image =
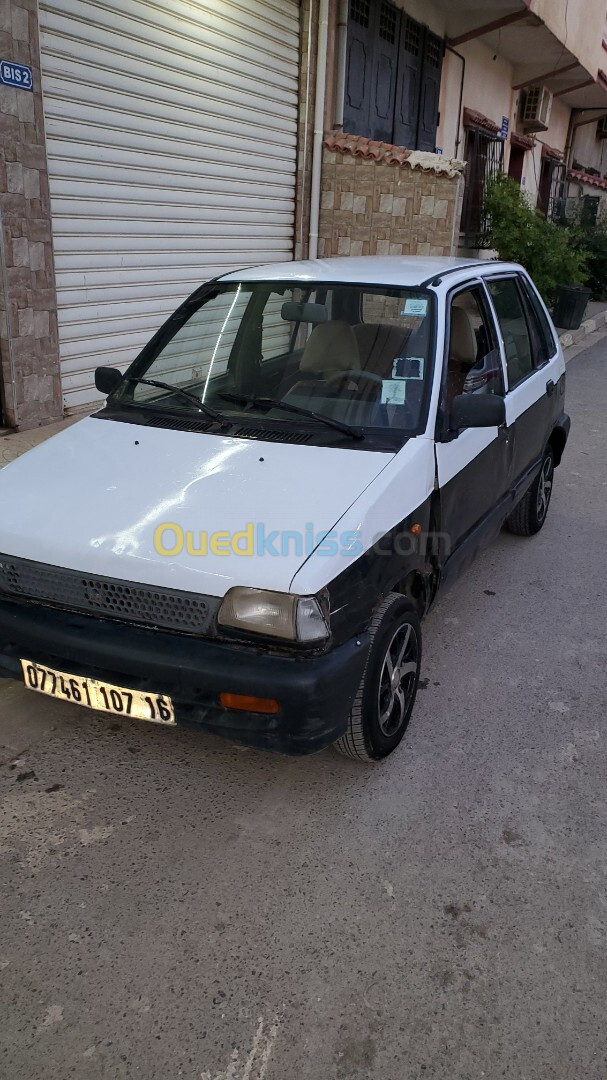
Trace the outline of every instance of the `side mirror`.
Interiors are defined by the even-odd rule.
[[[122,381],[123,377],[119,369],[111,367],[98,367],[95,372],[95,386],[98,391],[107,396],[111,395],[117,390]]]
[[[491,394],[476,394],[471,393],[454,396],[451,406],[449,421],[450,429],[456,431],[468,427],[480,428],[485,427],[499,427],[505,423],[505,401],[502,396]]]

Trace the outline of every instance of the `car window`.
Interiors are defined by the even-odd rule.
[[[145,372],[148,377],[166,382],[175,387],[188,387],[198,384],[202,385],[211,378],[226,373],[238,329],[250,299],[244,291],[230,292],[219,292],[209,303],[195,311],[176,331],[165,345],[155,361],[152,370]],[[153,400],[158,397],[158,390],[141,383],[134,388],[132,400],[144,402]]]
[[[540,301],[536,291],[527,278],[521,276],[519,280],[524,294],[532,313],[530,317],[537,329],[539,340],[539,366],[554,356],[557,350],[554,335],[544,308]]]
[[[380,432],[413,433],[422,426],[432,387],[435,306],[431,295],[422,289],[340,283],[276,282],[220,282],[197,302],[184,305],[136,360],[114,399],[172,411],[196,411],[197,398],[232,421],[270,419],[285,430],[318,423],[314,417],[305,418],[306,411],[344,424]],[[170,385],[158,388],[136,380],[142,378]],[[323,436],[332,426],[320,425]]]
[[[481,287],[477,286],[456,293],[451,302],[449,311],[446,397],[448,406],[456,396],[467,393],[484,394],[503,394],[504,390],[502,366],[493,323],[486,309],[484,295]]]
[[[487,283],[494,305],[501,330],[504,344],[509,385],[510,389],[522,382],[534,370],[533,349],[521,295],[515,277],[500,279],[490,279]]]

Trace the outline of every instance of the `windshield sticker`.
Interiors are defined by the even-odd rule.
[[[395,357],[392,363],[392,379],[414,379],[419,380],[423,379],[424,367],[424,357]]]
[[[426,298],[406,298],[403,310],[401,311],[401,315],[406,316],[413,316],[424,317],[427,315],[428,301]]]
[[[405,404],[406,390],[407,381],[401,378],[395,379],[382,380],[381,404],[400,405]]]

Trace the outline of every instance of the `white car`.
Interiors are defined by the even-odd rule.
[[[111,713],[167,724],[190,722],[260,747],[305,755],[330,744],[360,760],[380,760],[397,747],[407,727],[417,691],[421,656],[421,620],[439,592],[503,526],[527,536],[542,528],[570,424],[564,409],[565,362],[546,308],[522,267],[513,264],[465,259],[362,257],[259,266],[226,275],[201,286],[160,329],[124,375],[112,368],[97,369],[96,384],[108,401],[97,411],[0,472],[0,676],[22,679],[30,689]]]

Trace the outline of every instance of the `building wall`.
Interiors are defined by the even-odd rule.
[[[425,25],[434,33],[440,37],[444,37],[446,29],[446,13],[428,0],[396,0],[395,5],[403,10],[412,18]]]
[[[507,116],[512,128],[514,108],[514,97],[512,89],[513,75],[512,65],[498,55],[494,60],[495,54],[480,41],[471,41],[460,46],[457,50],[465,60],[465,70],[462,106],[480,112],[501,127],[502,117]],[[437,135],[437,145],[443,149],[443,153],[450,157],[463,157],[465,148],[464,134],[460,126],[460,146],[456,147],[457,130],[462,69],[462,61],[453,53],[447,50],[444,61],[440,103],[440,119]],[[505,165],[506,169],[509,146],[505,145]]]
[[[319,250],[319,257],[358,255],[453,255],[457,249],[463,180],[460,172],[454,176],[436,175],[408,165],[387,164],[369,158],[324,148]]]
[[[522,185],[534,203],[537,199],[542,159],[542,144],[561,151],[564,155],[567,139],[571,112],[570,108],[561,103],[558,99],[553,99],[550,122],[547,132],[537,132],[535,150],[526,153],[523,172]]]
[[[607,140],[596,138],[597,125],[594,116],[592,122],[576,128],[574,134],[572,159],[583,165],[586,169],[589,167],[598,169],[602,176],[607,170]],[[576,115],[576,122],[593,116],[593,114],[587,112]]]
[[[0,9],[0,52],[3,59],[32,66],[34,92],[0,85],[0,210],[2,217],[2,244],[0,255],[3,266],[0,276],[0,347],[4,413],[6,424],[27,429],[62,417],[62,407],[57,336],[56,299],[44,126],[40,76],[37,7],[36,0],[5,0]]]
[[[591,75],[595,78],[599,68],[605,68],[605,53],[602,47],[602,38],[605,21],[605,4],[604,0],[547,0],[529,0],[529,10],[539,16],[553,34],[577,58]]]

